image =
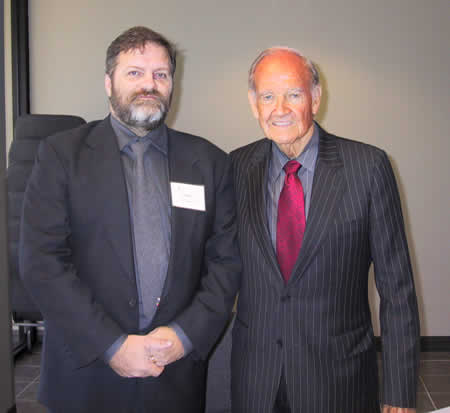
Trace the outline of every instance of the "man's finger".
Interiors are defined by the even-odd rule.
[[[154,338],[155,337],[148,337],[148,339],[147,343],[152,347],[158,349],[165,349],[171,347],[173,344],[174,343],[170,340]]]
[[[164,367],[168,364],[169,364],[167,360],[163,361],[164,360],[159,360],[155,362],[156,366],[160,367]]]

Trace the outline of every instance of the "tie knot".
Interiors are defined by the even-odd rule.
[[[139,160],[143,159],[145,151],[146,151],[147,147],[147,145],[141,140],[137,140],[136,142],[132,143],[131,148],[133,152]]]
[[[301,165],[298,161],[294,160],[291,160],[286,163],[283,168],[286,174],[288,175],[297,173],[301,166]]]

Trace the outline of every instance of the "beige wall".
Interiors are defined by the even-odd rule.
[[[299,48],[320,66],[326,93],[319,119],[326,129],[340,135],[364,141],[384,148],[390,155],[400,186],[420,305],[423,335],[450,335],[449,305],[450,277],[450,140],[449,91],[450,55],[448,51],[450,4],[449,0],[340,0],[257,0],[219,2],[208,0],[96,1],[40,0],[30,2],[31,106],[34,113],[63,113],[80,115],[89,120],[104,117],[108,110],[103,88],[103,61],[106,48],[113,38],[132,25],[147,25],[163,33],[177,43],[182,53],[177,79],[177,92],[174,110],[169,121],[173,127],[205,136],[227,151],[263,136],[246,103],[246,77],[249,64],[260,50],[272,45],[287,45]]]

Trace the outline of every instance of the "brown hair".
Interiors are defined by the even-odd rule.
[[[176,51],[175,46],[170,43],[164,36],[146,27],[140,26],[136,26],[127,30],[117,37],[110,45],[107,50],[106,56],[105,69],[106,72],[111,78],[117,65],[117,58],[120,53],[135,49],[143,49],[149,43],[154,43],[164,48],[168,55],[170,63],[172,78],[174,74],[176,66]]]

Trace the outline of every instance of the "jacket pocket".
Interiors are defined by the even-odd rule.
[[[331,337],[330,340],[331,353],[335,359],[339,360],[344,359],[348,359],[359,356],[362,353],[374,349],[374,338],[372,328],[365,326],[337,336]]]

